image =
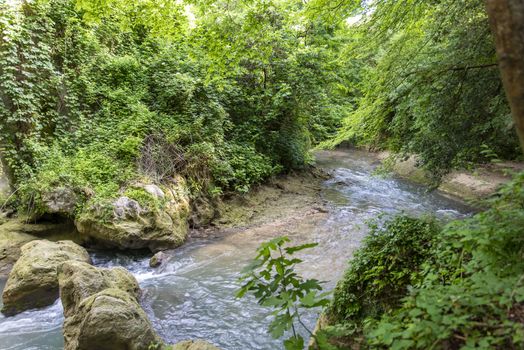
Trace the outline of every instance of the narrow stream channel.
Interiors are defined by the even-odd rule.
[[[268,310],[260,307],[252,299],[246,298],[239,300],[234,298],[239,273],[253,255],[256,248],[261,242],[283,233],[274,231],[262,233],[256,230],[245,230],[219,239],[195,240],[172,252],[169,262],[158,269],[151,269],[148,265],[149,256],[132,255],[120,253],[93,253],[93,261],[100,266],[123,266],[132,272],[138,280],[144,292],[143,305],[160,335],[170,342],[198,338],[207,340],[226,350],[266,349],[271,350],[283,348],[281,341],[272,339],[267,333],[267,327],[271,319]],[[357,151],[330,151],[317,154],[318,164],[333,176],[324,183],[322,195],[328,204],[329,212],[321,224],[309,225],[305,223],[296,230],[284,233],[290,235],[294,243],[318,242],[319,246],[303,254],[303,275],[326,281],[326,288],[332,288],[344,272],[349,258],[367,232],[366,222],[381,213],[391,214],[402,212],[417,215],[428,213],[444,219],[463,217],[470,212],[469,208],[438,193],[426,193],[425,188],[397,179],[372,176],[376,161],[368,153]],[[58,300],[54,305],[40,310],[30,311],[8,318],[0,315],[0,349],[23,349],[54,350],[63,348],[61,328],[63,320],[61,304]],[[305,315],[308,324],[313,327],[317,314]],[[0,291],[6,282],[0,280]]]

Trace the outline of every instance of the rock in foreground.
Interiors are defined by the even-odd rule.
[[[157,345],[158,350],[163,347],[163,343],[154,330],[144,311],[139,304],[140,290],[136,279],[126,270],[122,268],[104,269],[94,267],[88,264],[72,261],[68,261],[59,268],[59,274],[60,294],[64,308],[65,319],[63,328],[65,344],[64,350],[147,350],[152,345]]]
[[[136,184],[127,189],[124,194],[112,202],[104,205],[97,204],[86,209],[75,221],[78,231],[83,235],[87,236],[100,245],[125,249],[135,249],[148,248],[153,251],[176,247],[182,244],[186,237],[188,230],[189,202],[188,192],[183,178],[179,177],[170,185],[161,187],[151,184]],[[140,202],[125,195],[126,191],[138,194],[143,198]]]
[[[218,347],[214,346],[214,345],[202,340],[198,340],[194,341],[193,340],[189,340],[187,341],[183,341],[176,344],[172,347],[172,350],[220,350]]]
[[[2,226],[0,226],[0,277],[7,276],[12,267],[16,262],[19,258],[22,246],[30,241],[37,239],[37,238],[31,235],[21,232],[16,231],[12,232],[6,230],[2,230]]]
[[[85,249],[71,241],[63,241],[53,242],[45,240],[34,240],[22,246],[20,257],[13,267],[9,275],[3,294],[3,304],[2,312],[6,315],[13,315],[26,310],[46,306],[51,304],[59,297],[59,289],[57,275],[57,267],[66,261],[71,260],[81,261],[86,263],[90,262],[89,255]]]

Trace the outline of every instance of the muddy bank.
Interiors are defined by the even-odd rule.
[[[321,198],[322,184],[329,176],[326,172],[316,168],[312,168],[305,171],[274,177],[265,184],[260,185],[245,195],[237,195],[223,200],[217,204],[217,216],[206,229],[192,229],[190,236],[196,238],[222,236],[242,231],[251,228],[261,229],[275,227],[291,226],[300,221],[323,217],[327,210],[325,206],[326,201]]]

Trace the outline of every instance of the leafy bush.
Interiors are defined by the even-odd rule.
[[[343,338],[346,345],[358,343],[361,348],[422,349],[521,349],[524,345],[524,240],[522,235],[524,224],[524,173],[520,173],[492,199],[490,209],[464,220],[451,222],[440,231],[429,230],[432,234],[413,237],[412,223],[401,217],[385,224],[379,237],[390,237],[386,240],[374,238],[376,231],[357,254],[345,277],[337,286],[333,303],[327,311],[331,319],[331,333]],[[397,260],[398,249],[391,249],[392,242],[410,254],[407,261]]]
[[[492,200],[490,209],[467,220],[452,222],[442,232],[432,258],[426,263],[423,281],[406,299],[399,309],[369,329],[369,343],[377,345],[394,345],[398,349],[424,349],[430,346],[442,348],[449,347],[467,349],[518,349],[524,347],[524,277],[524,240],[522,235],[524,224],[524,173],[519,173],[512,182],[501,190],[498,197]]]
[[[370,225],[371,231],[364,241],[362,246],[350,262],[350,266],[343,278],[337,285],[332,303],[327,312],[330,318],[340,321],[362,322],[366,317],[376,317],[397,307],[401,299],[407,294],[408,288],[420,282],[423,262],[430,256],[439,227],[433,219],[417,219],[402,215],[389,220],[382,224],[375,222]]]
[[[300,251],[314,247],[318,244],[313,243],[296,246],[284,246],[291,240],[287,237],[278,237],[261,245],[257,250],[257,256],[244,270],[240,280],[243,284],[237,293],[238,299],[251,292],[256,298],[259,304],[274,309],[273,315],[275,316],[269,327],[272,337],[281,338],[286,331],[292,331],[292,336],[283,342],[286,350],[304,350],[304,340],[297,330],[297,326],[303,327],[311,334],[310,330],[305,326],[301,319],[301,315],[304,310],[325,306],[329,301],[326,297],[329,293],[322,293],[321,282],[315,279],[304,279],[296,273],[295,268],[302,260],[291,256]]]

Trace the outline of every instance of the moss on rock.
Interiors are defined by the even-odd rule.
[[[71,241],[65,241],[53,242],[45,240],[37,240],[24,244],[21,249],[21,256],[15,264],[9,275],[2,297],[4,305],[1,312],[7,315],[12,315],[29,309],[46,306],[51,304],[59,297],[59,289],[57,275],[57,269],[60,264],[69,260],[75,260],[85,262],[90,262],[89,255],[85,249]]]
[[[128,271],[120,267],[109,269],[97,268],[85,263],[69,261],[61,265],[58,272],[61,299],[63,304],[65,317],[63,330],[65,343],[64,350],[136,350],[149,349],[150,345],[156,344],[163,346],[162,341],[153,328],[147,316],[139,304],[140,289],[136,280]]]
[[[180,246],[185,240],[188,231],[189,203],[188,191],[183,177],[178,177],[169,185],[159,186],[148,183],[137,183],[122,192],[130,196],[123,195],[111,202],[99,203],[90,206],[79,215],[75,223],[80,234],[92,240],[99,245],[124,249],[136,249],[147,248],[154,251]]]

